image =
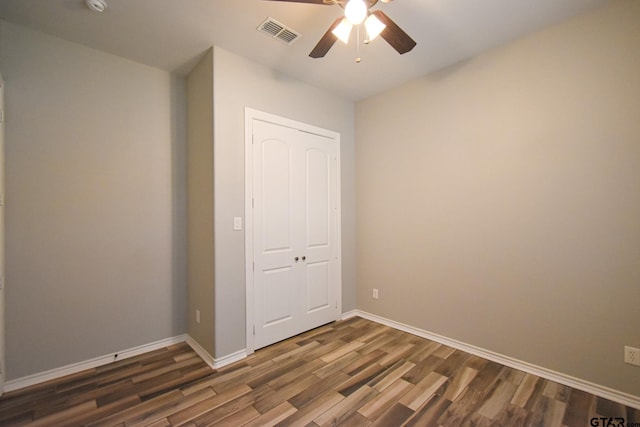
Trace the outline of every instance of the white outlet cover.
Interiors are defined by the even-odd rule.
[[[625,346],[624,349],[625,350],[624,355],[624,359],[625,363],[632,364],[630,365],[640,366],[640,349],[627,346]]]

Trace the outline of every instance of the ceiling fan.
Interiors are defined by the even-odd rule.
[[[366,34],[365,44],[374,39],[379,35],[386,41],[400,54],[406,53],[413,49],[417,43],[381,10],[370,10],[379,0],[269,0],[273,1],[282,1],[323,5],[338,5],[344,9],[346,16],[336,19],[308,56],[315,58],[323,58],[338,39],[347,44],[352,28],[356,26],[359,38],[359,25],[364,23]],[[393,0],[380,0],[385,4]],[[359,63],[359,57],[355,60]]]

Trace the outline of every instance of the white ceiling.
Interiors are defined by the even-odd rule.
[[[87,10],[83,0],[0,0],[0,17],[56,36],[166,70],[186,74],[207,48],[214,44],[272,68],[278,72],[307,82],[353,100],[362,99],[409,80],[448,66],[486,50],[573,16],[600,7],[613,0],[398,0],[385,4],[380,1],[376,7],[384,11],[417,42],[416,48],[404,55],[399,55],[381,38],[361,48],[362,62],[356,65],[354,37],[348,46],[338,41],[323,59],[309,59],[308,54],[333,21],[343,13],[341,7],[261,0],[108,0],[108,10],[100,14]],[[255,30],[269,15],[304,35],[290,47]]]

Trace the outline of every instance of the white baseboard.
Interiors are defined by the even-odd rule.
[[[353,317],[360,316],[360,312],[361,313],[364,313],[356,309],[349,311],[342,314],[341,318],[342,320],[346,320],[351,318]],[[365,317],[363,316],[361,316],[361,317]]]
[[[220,358],[214,359],[214,365],[216,369],[218,369],[246,358],[248,355],[245,349],[243,349],[222,357]]]
[[[633,408],[640,409],[640,396],[635,396],[578,378],[529,363],[485,349],[449,338],[421,329],[366,312],[359,310],[353,310],[343,314],[342,319],[347,319],[357,316],[418,336],[449,346],[506,366],[519,370],[583,391],[614,401]]]
[[[16,390],[59,378],[68,375],[74,374],[88,369],[92,369],[112,362],[126,359],[141,354],[186,341],[187,337],[185,334],[169,338],[102,356],[39,373],[8,381],[4,384],[3,391],[8,392]]]
[[[190,336],[188,336],[186,341],[189,346],[198,354],[203,361],[213,369],[215,369],[215,359],[198,343]]]
[[[247,357],[247,353],[245,349],[243,349],[217,359],[212,356],[198,343],[190,336],[187,336],[186,342],[212,369],[218,369],[230,364],[241,360]]]

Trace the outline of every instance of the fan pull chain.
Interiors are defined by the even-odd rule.
[[[356,57],[355,61],[356,63],[360,63],[361,62],[360,53],[360,25],[359,25],[357,26],[356,27]]]

